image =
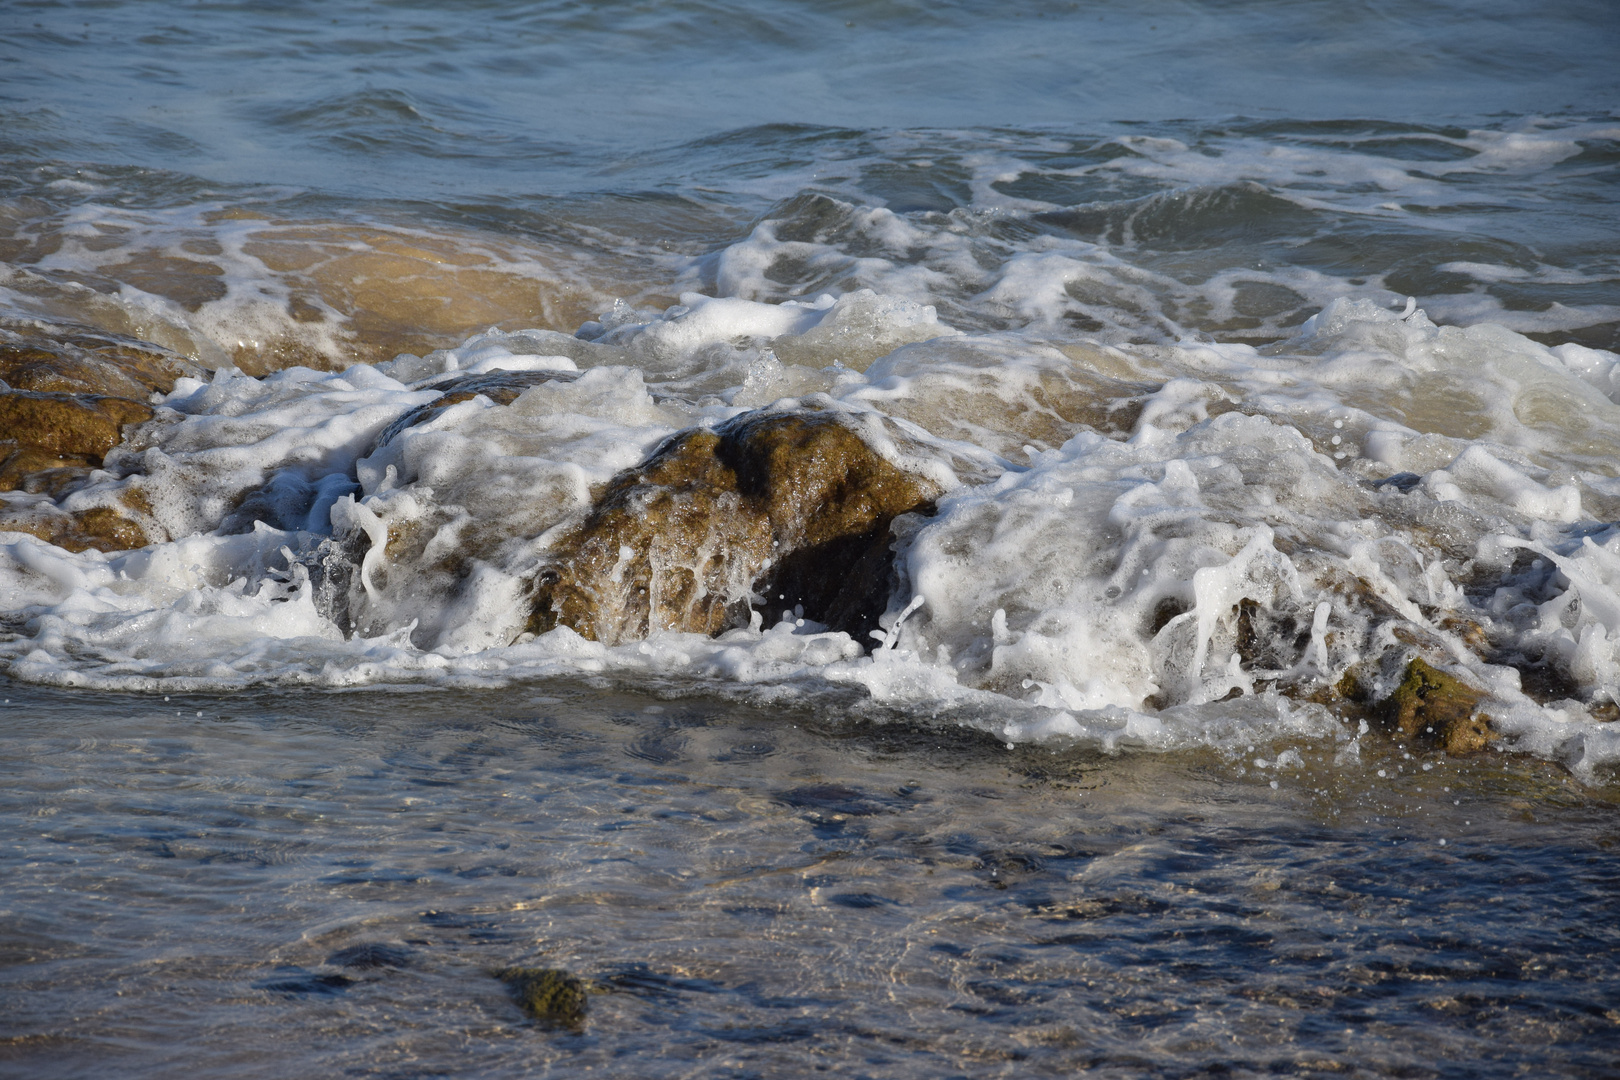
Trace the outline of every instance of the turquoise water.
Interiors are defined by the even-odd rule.
[[[1620,1057],[1616,801],[1620,454],[1620,18],[1611,4],[1163,3],[644,3],[0,3],[0,328],[85,327],[155,341],[223,374],[176,391],[138,449],[70,498],[100,506],[135,481],[159,493],[145,552],[70,555],[13,532],[0,545],[0,1076],[1031,1076],[1611,1076]],[[606,646],[519,638],[524,616],[501,584],[532,568],[513,552],[554,521],[532,508],[609,477],[673,431],[787,397],[879,413],[957,486],[905,557],[927,605],[878,653],[814,627]],[[1494,695],[1496,747],[1470,759],[1421,754],[1310,697],[1416,641]],[[299,590],[342,531],[332,492],[485,560],[487,593],[442,578],[426,553],[340,611]],[[588,392],[451,417],[367,480],[372,440],[436,372],[536,362],[577,364]],[[1108,606],[1185,595],[1224,569],[1288,654],[1256,660],[1222,605],[1191,639]],[[492,973],[515,964],[568,969],[591,990],[581,1030],[527,1019]],[[1133,441],[1062,395],[1135,394]],[[260,489],[284,493],[258,527],[230,516]]]

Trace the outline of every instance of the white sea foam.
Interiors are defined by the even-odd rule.
[[[53,201],[18,207],[11,230],[39,250],[0,268],[0,309],[84,321],[167,345],[215,367],[231,361],[255,372],[298,363],[330,368],[379,357],[378,345],[424,352],[488,325],[573,328],[617,297],[662,310],[680,291],[777,302],[871,290],[886,303],[934,308],[947,327],[1081,331],[1106,341],[1171,342],[1199,334],[1258,341],[1285,337],[1313,310],[1343,296],[1389,305],[1414,271],[1410,238],[1493,234],[1505,203],[1530,222],[1547,204],[1546,185],[1579,176],[1582,148],[1614,139],[1613,121],[1531,118],[1498,129],[1448,130],[1302,126],[1297,132],[1126,133],[1089,139],[989,132],[895,132],[855,145],[814,142],[805,169],[785,163],[764,181],[729,175],[724,189],[738,198],[800,194],[765,213],[746,235],[722,244],[648,245],[635,238],[635,218],[616,236],[611,219],[564,240],[538,240],[525,228],[483,230],[380,219],[360,224],[293,214],[299,193],[269,188],[167,209],[134,208],[110,180],[55,179],[44,186]],[[1584,295],[1613,287],[1615,271],[1603,254],[1546,257],[1532,223],[1510,240],[1471,244],[1467,257],[1415,261],[1430,316],[1457,325],[1491,322],[1525,334],[1564,333],[1620,321],[1620,306]],[[962,201],[947,212],[901,211],[879,181],[902,161]],[[920,317],[880,319],[890,337],[860,352],[866,360],[931,330]],[[1332,253],[1346,241],[1375,247],[1353,276]]]
[[[50,238],[0,271],[0,301],[11,313],[88,322],[167,344],[215,370],[211,380],[183,379],[105,466],[60,501],[59,511],[111,510],[134,517],[154,543],[136,552],[69,554],[17,533],[0,545],[5,670],[20,678],[101,687],[502,683],[563,673],[690,681],[785,697],[857,693],[875,709],[982,722],[1009,741],[1069,737],[1103,746],[1216,744],[1250,731],[1332,734],[1338,723],[1309,701],[1350,678],[1386,694],[1412,654],[1446,665],[1485,691],[1502,740],[1584,770],[1620,758],[1620,738],[1597,721],[1620,687],[1620,356],[1573,342],[1548,347],[1527,336],[1566,333],[1597,342],[1620,308],[1603,300],[1614,273],[1602,256],[1554,258],[1479,230],[1499,200],[1524,210],[1593,143],[1617,138],[1611,122],[1529,120],[1490,131],[1305,126],[1296,134],[1134,132],[1093,139],[970,132],[888,133],[858,144],[816,142],[806,161],[726,189],[790,197],[720,243],[647,244],[592,225],[587,243],[381,221],[358,225],[288,215],[289,191],[165,210],[130,209],[108,176],[53,182],[14,234]],[[944,493],[932,518],[903,521],[894,542],[900,582],[876,649],[810,623],[738,627],[713,640],[666,632],[611,649],[564,631],[527,637],[529,576],[605,482],[677,431],[771,405],[838,412],[894,463],[928,474]],[[448,381],[503,372],[529,378],[509,405],[485,395],[437,406]],[[1387,272],[1345,276],[1332,245],[1392,237]],[[1440,232],[1473,239],[1414,271],[1408,240]],[[416,350],[371,366],[349,362],[368,341]],[[882,189],[898,166],[939,187]],[[1437,292],[1409,299],[1392,287],[1416,276]],[[10,491],[7,503],[48,508],[49,496]]]
[[[706,681],[756,693],[806,697],[853,686],[879,708],[982,722],[1008,741],[1063,737],[1104,746],[1222,744],[1257,731],[1331,737],[1338,727],[1319,706],[1292,703],[1356,670],[1374,693],[1388,693],[1406,655],[1425,654],[1486,688],[1503,739],[1583,771],[1620,758],[1620,742],[1590,716],[1620,686],[1620,538],[1601,524],[1620,516],[1620,408],[1610,398],[1620,356],[1575,345],[1548,348],[1498,326],[1436,327],[1411,305],[1397,312],[1361,300],[1333,302],[1288,342],[1266,348],[1208,342],[1134,349],[1050,345],[1025,333],[960,334],[914,302],[858,293],[778,304],[692,295],[662,315],[624,311],[577,339],[547,332],[479,334],[458,349],[330,374],[295,367],[257,380],[222,369],[209,383],[184,378],[98,479],[66,500],[67,509],[104,505],[136,486],[148,499],[154,544],[134,552],[71,554],[14,533],[0,545],[0,579],[13,632],[0,654],[13,677],[69,685],[132,689],[416,683],[497,685],[563,673]],[[526,577],[558,531],[588,509],[593,489],[680,428],[720,422],[756,405],[765,384],[788,388],[794,405],[842,411],[896,462],[929,471],[947,492],[935,517],[913,521],[896,540],[902,584],[876,650],[810,623],[741,627],[713,639],[667,632],[609,648],[565,630],[526,636]],[[433,380],[502,370],[549,374],[503,406],[481,395],[440,409],[378,444],[385,427],[439,398]],[[864,370],[832,362],[843,342],[888,351]],[[1526,693],[1521,668],[1562,678],[1566,697]],[[344,553],[363,550],[343,584]]]

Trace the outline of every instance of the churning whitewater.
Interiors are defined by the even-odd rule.
[[[490,330],[453,347],[333,372],[297,365],[252,378],[228,362],[180,376],[99,466],[63,489],[7,492],[0,569],[8,607],[4,668],[19,680],[114,690],[220,690],[264,683],[340,687],[380,684],[498,685],[566,673],[696,684],[771,700],[857,691],[863,707],[984,724],[1008,741],[1072,738],[1108,747],[1218,745],[1289,731],[1330,736],[1354,755],[1359,735],[1342,717],[1392,696],[1416,660],[1448,672],[1478,697],[1496,744],[1564,762],[1578,774],[1619,758],[1620,659],[1620,356],[1574,343],[1545,346],[1495,322],[1437,327],[1417,305],[1337,297],[1270,345],[1216,340],[1203,333],[1155,346],[1058,331],[1074,272],[1064,255],[1019,254],[975,304],[1032,308],[1017,327],[955,326],[917,295],[858,288],[777,301],[687,293],[663,309],[620,302],[576,330]],[[591,633],[534,622],[537,584],[610,483],[683,433],[779,415],[826,417],[935,497],[888,520],[877,629],[851,635],[759,594],[753,573],[706,577],[698,564],[732,557],[711,542],[628,547],[584,586],[600,601],[639,563],[645,633]],[[114,514],[147,542],[131,550],[67,550],[47,542],[54,520]],[[727,613],[711,635],[668,624],[655,598],[679,576]],[[782,253],[769,222],[720,259],[722,281],[744,263],[762,280]]]

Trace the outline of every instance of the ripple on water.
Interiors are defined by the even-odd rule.
[[[3,746],[14,777],[0,804],[13,845],[2,952],[29,961],[6,969],[14,1032],[0,1052],[23,1068],[109,1056],[160,1072],[178,1045],[215,1075],[256,1075],[260,1053],[298,1070],[369,1069],[408,1059],[418,1068],[575,1071],[635,1054],[713,1063],[742,1052],[754,1070],[790,1074],[807,1047],[830,1064],[882,1060],[889,1075],[933,1075],[991,1061],[1025,1071],[1345,1068],[1380,1074],[1432,1069],[1443,1056],[1485,1076],[1534,1068],[1598,1076],[1613,1038],[1612,1000],[1620,981],[1611,897],[1620,880],[1611,791],[1564,783],[1556,768],[1522,758],[1467,759],[1392,782],[1367,761],[1326,776],[1332,757],[1289,773],[1278,789],[1209,750],[1162,755],[1004,748],[969,731],[947,728],[896,743],[883,725],[816,733],[806,717],[717,704],[703,712],[722,745],[772,745],[768,756],[660,762],[657,779],[620,772],[625,746],[668,734],[668,719],[588,690],[547,708],[576,738],[562,743],[526,725],[456,719],[487,708],[486,695],[433,694],[386,705],[364,695],[332,700],[327,725],[287,716],[288,698],[233,701],[254,739],[225,738],[194,718],[132,717],[87,698],[71,709],[84,783],[53,794],[56,815],[32,814],[63,754],[33,755],[59,739],[44,729],[8,731]],[[586,989],[590,1008],[579,1030],[533,1025],[493,973],[508,968],[562,970]],[[259,789],[169,782],[129,746],[183,742],[197,775],[266,776]],[[455,778],[427,787],[401,785],[424,761],[456,757]],[[283,787],[299,775],[324,777],[322,787]],[[314,1029],[352,1032],[339,1042],[304,1034]],[[296,822],[296,839],[274,834],[275,821]]]

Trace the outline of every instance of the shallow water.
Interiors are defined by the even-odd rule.
[[[1605,1076],[1620,1046],[1613,894],[1620,871],[1613,803],[1531,763],[1447,763],[1386,781],[1333,768],[1330,751],[1307,745],[1300,767],[1235,776],[1232,763],[1206,754],[1101,756],[1080,750],[1014,749],[951,727],[846,722],[818,710],[760,709],[554,683],[522,692],[69,698],[10,687],[4,746],[7,773],[29,777],[4,792],[8,1036],[0,1051],[7,1075],[142,1075],[167,1075],[178,1065],[212,1076],[456,1074],[837,1075],[1202,1075]],[[536,1029],[490,973],[511,964],[568,968],[593,986],[583,1031]]]
[[[187,373],[106,459],[0,495],[1,815],[0,1071],[8,1075],[362,1075],[1070,1075],[1605,1076],[1620,1051],[1614,932],[1616,770],[1620,757],[1620,112],[1620,23],[1606,3],[1510,4],[728,4],[0,4],[0,345],[137,338],[182,356]],[[534,587],[609,481],[674,435],[755,411],[829,414],[940,496],[891,532],[895,585],[872,641],[776,610],[742,578],[724,634],[533,632]],[[1491,747],[1465,758],[1387,734],[1378,709],[1417,657],[1478,693]],[[511,964],[567,968],[592,989],[582,1029],[527,1019],[491,972]],[[663,589],[710,555],[678,537],[586,583],[604,605],[630,603],[625,566]],[[129,550],[62,550],[53,528],[110,513],[148,542]],[[444,380],[504,372],[510,393],[440,401]]]

